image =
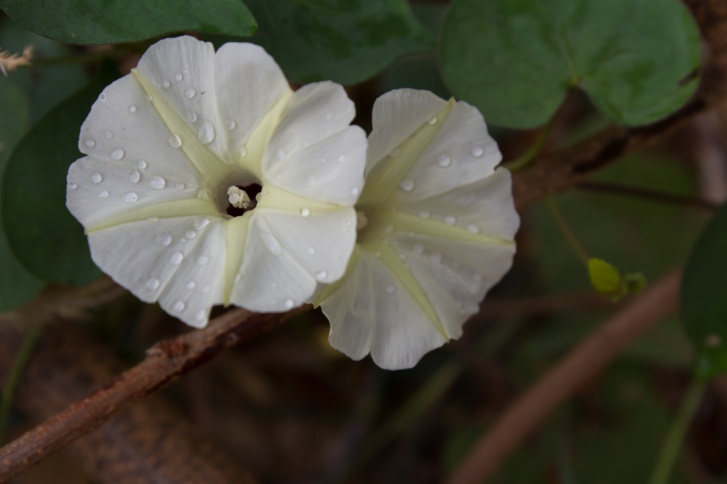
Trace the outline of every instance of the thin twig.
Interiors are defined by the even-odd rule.
[[[642,188],[599,182],[582,182],[576,186],[576,188],[591,191],[607,193],[615,195],[623,195],[656,201],[659,202],[684,206],[688,206],[711,212],[718,209],[719,205],[708,200],[666,193]]]
[[[464,484],[484,482],[491,477],[511,451],[579,388],[597,374],[630,343],[665,317],[677,310],[678,290],[681,273],[675,272],[661,280],[633,300],[597,329],[506,410],[492,428],[476,445],[450,479],[448,484]]]
[[[70,406],[61,412],[4,447],[0,449],[0,483],[8,480],[79,437],[96,428],[130,404],[144,397],[169,381],[204,363],[226,348],[253,337],[282,323],[286,317],[278,314],[266,314],[254,315],[242,309],[234,309],[215,319],[204,329],[187,333],[170,340],[161,341],[147,351],[147,357],[138,365],[124,373],[112,383]]]

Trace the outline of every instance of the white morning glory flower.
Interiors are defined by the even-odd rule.
[[[510,173],[502,168],[495,169],[502,157],[478,110],[463,102],[445,101],[426,91],[402,89],[380,96],[374,106],[364,190],[358,204],[358,240],[346,274],[342,280],[323,289],[316,299],[331,323],[330,344],[357,361],[370,353],[377,364],[385,369],[401,369],[413,367],[425,353],[461,335],[464,322],[477,311],[485,294],[510,269],[515,251],[514,235],[520,224],[512,199]]]
[[[86,156],[72,164],[68,173],[67,206],[86,229],[94,262],[143,301],[159,301],[161,307],[191,326],[205,326],[213,304],[232,304],[262,312],[285,311],[309,299],[319,282],[335,282],[344,272],[355,242],[356,215],[353,206],[362,188],[366,146],[365,134],[360,128],[349,126],[356,110],[341,86],[328,82],[314,83],[292,92],[276,62],[260,47],[243,43],[228,43],[215,52],[212,45],[189,37],[162,40],[148,49],[133,72],[107,87],[96,102],[81,129],[79,148]]]

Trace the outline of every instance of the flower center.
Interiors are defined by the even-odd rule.
[[[262,188],[261,184],[255,183],[251,183],[244,186],[230,186],[227,191],[228,199],[229,204],[226,209],[227,214],[234,217],[242,215],[249,211],[254,210],[257,204]]]

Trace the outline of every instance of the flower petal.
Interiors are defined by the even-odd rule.
[[[404,369],[413,367],[425,353],[445,343],[445,338],[431,323],[422,309],[415,301],[400,280],[395,277],[384,263],[372,254],[362,251],[353,269],[336,292],[321,303],[322,310],[331,322],[330,345],[354,359],[360,359],[370,352],[375,363],[385,369]]]
[[[223,301],[222,273],[225,260],[224,220],[205,217],[179,217],[175,218],[134,222],[90,232],[89,237],[92,257],[95,263],[115,280],[145,302],[159,301],[163,308],[189,325],[200,327],[207,323],[210,307]]]
[[[286,311],[302,304],[311,297],[316,287],[316,280],[295,258],[281,242],[274,236],[263,215],[256,211],[250,219],[245,245],[243,259],[230,293],[230,303],[258,312],[279,312]]]

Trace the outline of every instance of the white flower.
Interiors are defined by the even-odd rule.
[[[377,364],[387,370],[413,367],[425,353],[461,335],[464,322],[478,310],[478,305],[486,293],[510,269],[515,251],[513,239],[520,220],[514,209],[509,171],[497,167],[501,155],[480,114],[475,108],[463,102],[445,101],[428,92],[404,89],[387,93],[376,101],[373,113],[373,131],[370,135],[365,187],[357,206],[359,221],[358,239],[347,273],[341,281],[323,289],[317,299],[331,324],[330,344],[357,361],[370,353]]]
[[[86,229],[94,262],[143,301],[158,301],[164,309],[192,326],[205,326],[213,304],[232,304],[263,312],[285,311],[308,300],[319,282],[334,282],[343,274],[355,242],[356,215],[353,206],[362,188],[366,146],[364,131],[349,125],[355,110],[341,86],[327,81],[309,85],[292,92],[277,64],[257,45],[238,43],[225,44],[216,54],[211,44],[188,37],[163,40],[150,47],[132,73],[108,86],[94,105],[80,132],[79,148],[86,156],[73,163],[68,173],[67,206]]]

